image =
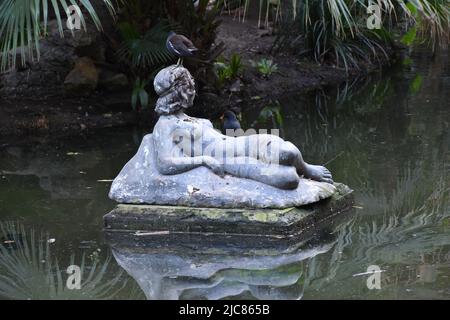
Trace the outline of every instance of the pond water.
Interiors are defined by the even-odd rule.
[[[441,53],[433,59],[425,54],[416,54],[411,61],[406,61],[364,81],[356,81],[329,91],[312,93],[307,97],[292,97],[273,103],[262,111],[251,108],[242,116],[243,127],[281,127],[282,136],[301,147],[307,162],[324,163],[333,172],[335,180],[348,184],[355,192],[355,205],[353,211],[299,243],[289,247],[266,247],[262,250],[252,250],[235,243],[232,248],[225,245],[203,248],[193,240],[175,246],[110,239],[104,235],[102,217],[116,205],[107,196],[111,181],[136,151],[144,132],[134,128],[102,130],[86,136],[60,140],[47,139],[1,147],[0,154],[0,276],[0,297],[7,299],[20,298],[152,299],[229,298],[308,299],[357,299],[450,298],[450,164],[450,67],[448,53]],[[73,264],[84,268],[81,290],[68,290],[66,268]],[[380,289],[368,289],[366,272],[371,265],[380,266]],[[110,243],[116,244],[113,252]]]

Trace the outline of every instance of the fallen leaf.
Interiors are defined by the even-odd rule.
[[[166,231],[162,231],[146,232],[142,232],[138,231],[134,234],[137,236],[141,236],[156,235],[166,235],[170,233],[168,230]]]

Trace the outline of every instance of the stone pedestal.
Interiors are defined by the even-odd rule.
[[[120,204],[109,213],[104,216],[105,230],[109,232],[118,231],[126,231],[131,232],[138,236],[172,235],[189,234],[229,235],[244,236],[248,235],[269,238],[283,238],[296,236],[318,223],[350,209],[353,203],[352,190],[343,184],[335,183],[336,192],[329,198],[305,206],[282,209],[237,209],[203,208],[176,206],[144,205],[136,205]]]

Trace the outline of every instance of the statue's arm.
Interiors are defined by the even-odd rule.
[[[183,157],[177,157],[165,156],[157,153],[157,166],[158,170],[161,174],[168,175],[172,175],[182,173],[191,170],[200,166],[205,165],[205,161],[204,156],[189,157],[181,156]]]
[[[201,166],[205,166],[212,170],[215,173],[221,176],[225,175],[224,174],[224,170],[222,165],[217,160],[212,157],[208,156],[196,156],[192,157],[182,156],[176,156],[176,157],[165,155],[157,152],[157,165],[158,171],[162,174],[166,175],[170,175],[179,174],[193,169]]]
[[[223,175],[223,168],[217,160],[209,156],[192,156],[194,157],[187,156],[180,151],[178,147],[173,141],[168,128],[162,125],[160,128],[155,128],[154,135],[156,162],[157,168],[160,173],[166,175],[170,175],[179,174],[191,170],[200,166],[205,166],[213,170],[216,174]]]

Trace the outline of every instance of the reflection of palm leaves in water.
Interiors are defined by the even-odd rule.
[[[80,265],[82,282],[80,290],[71,290],[66,287],[66,280],[68,276],[65,269],[60,269],[58,261],[52,259],[48,238],[42,234],[37,235],[33,229],[27,234],[23,225],[12,223],[0,223],[0,266],[0,297],[8,299],[110,299],[125,286],[126,282],[120,283],[122,271],[110,280],[104,280],[110,261],[110,256],[102,263],[94,262],[89,266],[83,257]],[[73,255],[69,264],[75,264]]]
[[[343,279],[351,279],[351,275],[366,271],[362,270],[371,264],[377,264],[381,267],[388,265],[408,265],[414,263],[414,259],[419,259],[419,254],[432,254],[437,260],[433,263],[440,263],[440,254],[435,255],[436,243],[439,243],[439,247],[450,246],[450,237],[448,237],[448,227],[450,215],[450,186],[448,181],[440,175],[437,168],[436,173],[429,176],[431,183],[424,181],[424,172],[417,170],[406,174],[404,178],[400,179],[394,193],[389,197],[384,194],[377,196],[368,191],[364,196],[364,211],[360,211],[359,219],[374,218],[365,223],[357,223],[360,227],[356,230],[353,223],[348,223],[346,227],[340,230],[338,240],[333,253],[316,257],[316,261],[310,265],[314,267],[313,274],[309,275],[311,286],[318,289],[330,284],[330,280],[340,280],[352,287],[353,283]],[[335,259],[345,252],[346,260]],[[382,213],[382,219],[375,219],[380,213]],[[391,283],[387,283],[382,287],[387,288]],[[399,286],[399,282],[391,285]],[[354,242],[353,247],[349,247]]]
[[[329,139],[324,138],[330,135],[334,135],[340,126],[345,126],[346,138],[344,141],[353,141],[346,146],[345,150],[350,150],[359,148],[357,141],[363,141],[364,137],[359,136],[365,131],[358,129],[358,123],[354,121],[343,121],[342,117],[346,117],[349,114],[360,116],[366,116],[379,111],[385,102],[387,92],[392,91],[392,81],[388,75],[381,79],[375,77],[364,79],[355,78],[329,91],[317,90],[310,97],[310,103],[313,107],[306,116],[306,125],[302,134],[302,144],[305,149],[312,153],[322,156],[330,152],[338,154],[340,150],[338,146],[334,143],[329,143]],[[322,143],[317,143],[317,135],[323,135]],[[343,109],[340,113],[329,110],[338,110]],[[350,152],[355,155],[358,152]]]
[[[336,227],[334,232],[337,238],[334,243],[334,249],[323,255],[313,257],[309,262],[308,268],[305,279],[305,289],[310,287],[319,288],[335,277],[340,267],[340,262],[343,250],[352,244],[352,229],[356,220],[356,216],[353,216],[351,219],[347,220]],[[330,257],[325,266],[322,262],[322,257]]]

